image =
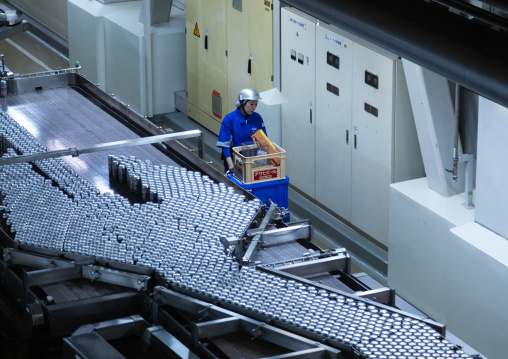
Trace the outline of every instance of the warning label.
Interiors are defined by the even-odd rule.
[[[200,34],[198,24],[196,23],[195,25],[194,32],[193,32],[195,36],[200,37]]]

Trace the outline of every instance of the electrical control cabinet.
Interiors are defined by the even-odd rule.
[[[351,145],[354,137],[351,124],[352,114],[352,83],[353,41],[322,26],[316,26],[316,84],[317,88],[316,111],[318,116],[316,130],[316,193],[316,200],[332,210],[344,219],[351,221],[351,169],[352,171]]]
[[[395,65],[399,58],[391,54],[382,54],[357,43],[353,43],[353,62],[352,73],[353,77],[352,100],[352,151],[351,192],[354,196],[351,207],[352,211],[351,221],[360,229],[371,235],[384,244],[388,244],[388,218],[389,186],[393,180],[392,174],[395,165],[393,161],[394,139],[394,108],[399,100],[395,98]],[[408,112],[406,120],[414,122],[412,115]],[[415,136],[415,144],[419,143]]]
[[[319,22],[292,8],[286,7],[281,10],[281,92],[283,98],[282,119],[282,146],[287,151],[286,171],[294,186],[354,226],[384,245],[388,245],[388,216],[389,188],[391,183],[425,176],[401,61],[398,56],[364,41],[336,27]],[[303,58],[303,64],[299,63],[299,58]]]
[[[227,28],[226,9],[228,1],[224,0],[193,0],[186,2],[186,36],[187,68],[188,116],[217,134],[223,117],[227,114]]]
[[[315,54],[316,22],[312,19],[295,13],[282,8],[281,13],[281,91],[283,95],[282,122],[282,147],[291,155],[287,157],[286,166],[288,175],[291,179],[292,184],[310,196],[315,198],[315,174],[316,144],[315,139],[316,127],[315,98],[316,94],[315,87],[315,75],[316,71]]]
[[[223,116],[234,110],[238,94],[241,89],[249,87],[255,88],[260,92],[273,88],[272,2],[265,0],[246,1],[214,0],[188,0],[186,4],[187,68],[187,111],[189,116],[218,135]]]
[[[234,109],[240,90],[247,87],[254,88],[261,92],[271,89],[273,85],[272,75],[273,71],[272,25],[273,21],[272,16],[271,1],[257,0],[233,1],[233,3],[240,3],[242,7],[228,5],[227,9],[228,45],[228,109]]]

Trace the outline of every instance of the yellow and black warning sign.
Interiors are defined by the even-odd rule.
[[[193,34],[198,37],[200,37],[200,34],[198,25],[196,22]]]

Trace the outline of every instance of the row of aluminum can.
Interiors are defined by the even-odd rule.
[[[181,288],[216,301],[294,328],[349,348],[363,358],[470,358],[456,345],[449,342],[426,323],[359,299],[261,271],[255,267],[241,267],[224,250],[219,238],[241,235],[251,223],[262,203],[256,199],[250,201],[222,183],[216,183],[200,173],[130,157],[111,156],[107,160],[112,181],[126,185],[133,194],[143,195],[141,203],[133,203],[119,194],[101,193],[87,182],[76,175],[66,163],[59,159],[39,161],[35,163],[0,166],[0,210],[4,224],[18,242],[153,268],[174,288]],[[11,156],[28,151],[41,151],[43,146],[23,128],[3,114],[0,123],[0,134],[8,148],[2,156]]]

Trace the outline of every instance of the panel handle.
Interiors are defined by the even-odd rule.
[[[357,149],[357,136],[355,133],[354,138],[354,149]]]
[[[310,109],[310,122],[312,125],[313,118],[312,113],[312,109]]]
[[[252,61],[250,58],[248,61],[248,74],[251,74],[251,67]]]
[[[349,130],[346,130],[346,145],[349,145]]]
[[[208,49],[208,35],[205,35],[205,39],[204,46],[205,49]]]

